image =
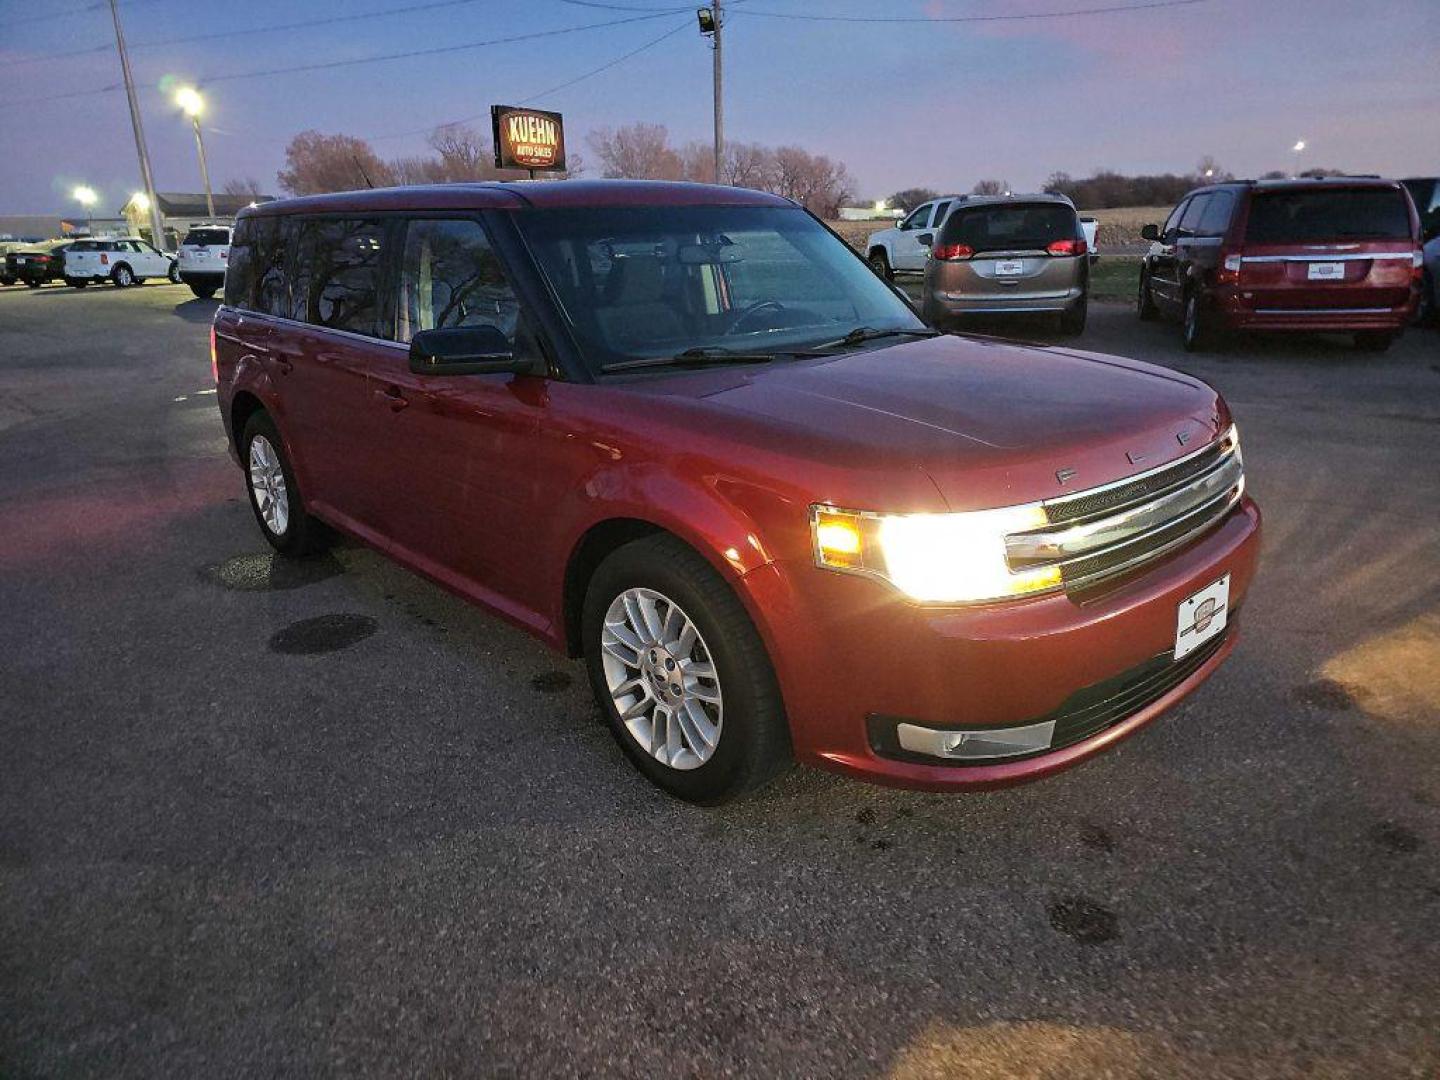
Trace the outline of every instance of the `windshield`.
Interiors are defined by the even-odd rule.
[[[517,221],[591,366],[602,371],[644,358],[670,357],[691,350],[752,354],[802,349],[837,340],[853,329],[924,331],[924,324],[845,244],[798,207],[658,206],[549,210],[517,215]]]
[[[976,252],[1003,250],[1043,250],[1057,240],[1080,238],[1077,214],[1072,207],[1056,203],[1008,204],[961,208],[951,213],[942,230],[940,243],[944,245],[964,244]]]
[[[1411,235],[1411,224],[1406,200],[1399,188],[1327,188],[1257,194],[1252,201],[1246,232],[1247,243],[1259,244],[1309,243],[1346,239],[1408,240]]]

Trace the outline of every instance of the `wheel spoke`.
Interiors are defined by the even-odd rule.
[[[675,639],[670,649],[676,656],[684,658],[689,656],[698,637],[698,633],[690,620],[686,619],[680,632]]]
[[[635,632],[640,642],[646,645],[653,643],[655,639],[650,634],[648,624],[641,608],[641,602],[637,593],[627,592],[624,597],[623,602],[626,618],[630,626]]]
[[[638,670],[640,665],[639,658],[639,650],[620,639],[618,633],[613,640],[602,640],[602,647],[605,652],[619,660],[628,667]],[[612,690],[612,694],[619,693],[618,689]]]
[[[697,755],[704,757],[713,749],[718,739],[718,733],[700,703],[691,699],[680,712],[687,740]]]
[[[681,669],[686,677],[692,679],[704,679],[713,680],[717,677],[713,664],[687,660],[681,662]]]

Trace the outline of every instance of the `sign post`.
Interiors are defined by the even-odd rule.
[[[496,167],[500,169],[526,169],[533,180],[537,171],[563,171],[565,167],[565,148],[562,116],[558,113],[512,106],[491,105],[492,131]]]

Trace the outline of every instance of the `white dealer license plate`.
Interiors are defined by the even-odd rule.
[[[1310,262],[1308,266],[1308,280],[1342,280],[1344,276],[1344,262]]]
[[[998,277],[1013,277],[1021,275],[1024,269],[1023,261],[1017,260],[1002,260],[995,263],[995,275]]]
[[[1174,658],[1179,660],[1224,630],[1227,616],[1230,575],[1227,574],[1179,603]]]

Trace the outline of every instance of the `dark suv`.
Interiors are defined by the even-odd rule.
[[[1137,305],[1142,320],[1165,315],[1181,320],[1186,350],[1202,349],[1225,330],[1353,332],[1356,346],[1382,352],[1413,317],[1418,299],[1422,263],[1418,217],[1410,195],[1398,181],[1343,177],[1311,180],[1245,181],[1206,186],[1186,194],[1162,226],[1146,225],[1141,235],[1153,243],[1142,263]]]

